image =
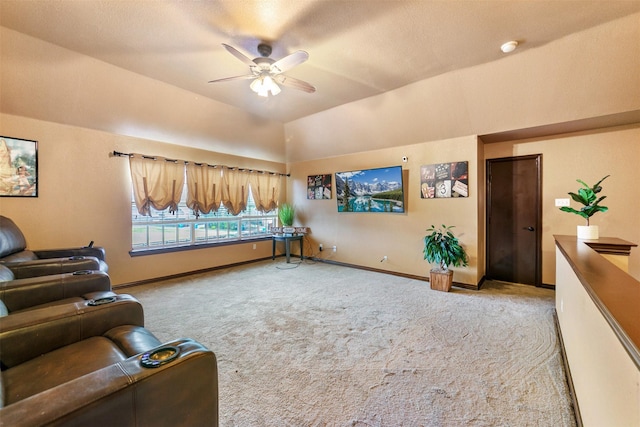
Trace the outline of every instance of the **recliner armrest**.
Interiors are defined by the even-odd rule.
[[[88,270],[82,270],[78,272],[36,277],[0,282],[0,298],[10,312],[71,297],[79,297],[91,292],[102,291],[111,291],[111,284],[109,276],[103,272]]]
[[[106,304],[91,306],[91,301],[85,301],[31,310],[13,314],[0,318],[0,357],[3,367],[11,367],[17,365],[40,355],[93,336],[101,336],[111,329],[124,325],[144,326],[144,315],[142,305],[132,296],[123,294],[119,295],[111,293],[115,301]]]
[[[97,246],[93,246],[91,247],[83,247],[60,249],[32,250],[32,252],[36,254],[37,257],[42,259],[49,258],[61,258],[79,256],[88,256],[97,258],[100,260],[105,261],[105,248]]]
[[[104,334],[104,337],[108,338],[117,345],[124,354],[128,357],[143,353],[162,344],[149,330],[143,327],[133,327],[130,325],[125,325],[112,328]]]
[[[43,259],[14,262],[4,262],[3,265],[9,268],[13,273],[16,279],[68,273],[72,273],[76,271],[87,270],[103,270],[100,260],[94,257],[87,257],[81,256],[79,257],[57,258]]]
[[[121,362],[96,371],[0,409],[0,426],[69,425],[179,425],[218,426],[218,383],[217,362],[214,354],[196,341],[185,339],[164,344],[160,347],[173,346],[180,350],[178,357],[167,364],[154,368],[145,368],[140,365],[141,354]]]

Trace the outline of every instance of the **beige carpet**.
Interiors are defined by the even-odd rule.
[[[219,361],[220,426],[539,426],[575,426],[553,318],[554,291],[519,285],[486,283],[480,292],[455,288],[449,293],[430,290],[427,282],[309,261],[299,264],[286,264],[280,259],[121,290],[137,297],[145,307],[146,326],[164,342],[179,337],[193,337],[214,351]]]

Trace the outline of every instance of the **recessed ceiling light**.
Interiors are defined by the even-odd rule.
[[[509,53],[515,50],[518,45],[518,42],[516,41],[511,41],[504,43],[501,47],[502,52],[505,53]]]

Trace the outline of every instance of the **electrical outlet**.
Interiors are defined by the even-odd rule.
[[[337,246],[333,246],[332,248],[333,252],[336,252],[337,250]]]
[[[319,245],[319,251],[323,251],[323,245],[321,242]]]
[[[570,199],[566,198],[561,198],[559,199],[555,199],[555,206],[557,207],[570,206]]]
[[[255,250],[257,246],[256,246],[255,242],[253,245],[253,249]]]

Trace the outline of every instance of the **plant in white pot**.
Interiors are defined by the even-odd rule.
[[[571,192],[568,193],[573,200],[584,206],[578,210],[568,206],[559,207],[561,211],[576,214],[586,219],[586,226],[577,226],[577,237],[580,239],[599,239],[599,230],[597,225],[590,225],[590,219],[595,213],[608,211],[608,207],[598,204],[608,196],[597,196],[602,190],[601,183],[611,175],[607,175],[591,187],[580,179],[576,179],[582,186],[577,193]]]
[[[448,268],[452,265],[456,267],[468,265],[468,256],[458,239],[454,235],[451,230],[455,226],[446,226],[443,224],[441,228],[436,229],[433,225],[425,231],[430,232],[424,238],[424,245],[423,252],[425,260],[434,265],[430,272],[430,287],[434,289],[448,292],[451,288],[453,281],[453,271]]]

